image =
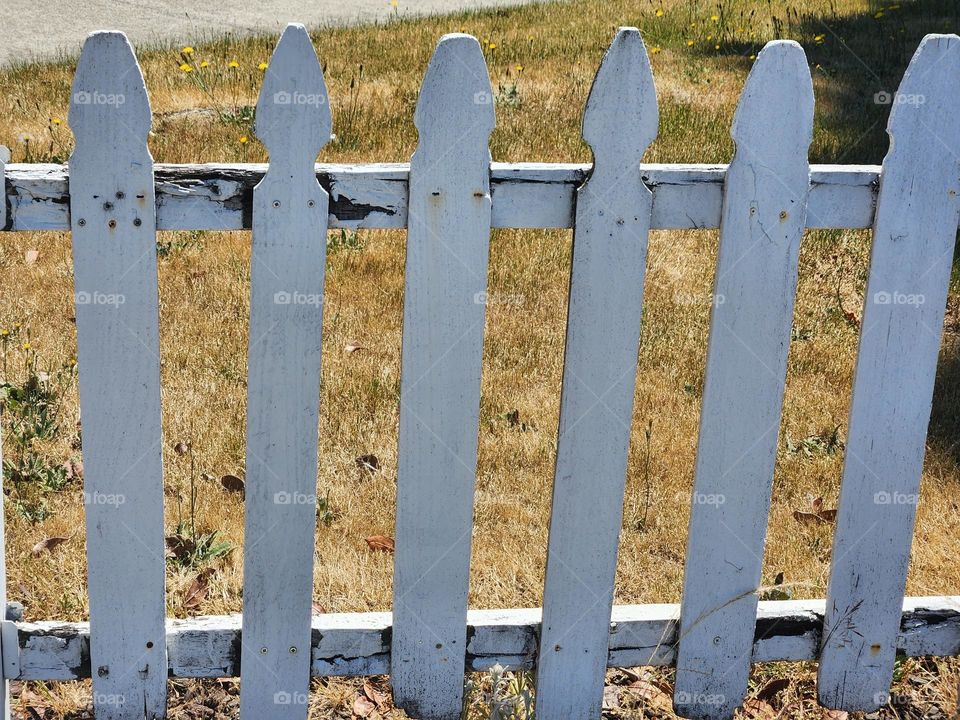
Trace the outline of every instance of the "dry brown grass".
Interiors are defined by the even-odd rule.
[[[922,33],[960,27],[953,4],[932,0],[873,15],[880,7],[862,0],[815,0],[785,12],[750,0],[733,0],[721,11],[704,0],[651,2],[586,0],[314,33],[318,53],[325,63],[338,139],[321,152],[323,161],[404,161],[417,143],[411,119],[422,72],[440,34],[463,29],[484,40],[495,89],[516,86],[520,104],[498,103],[492,150],[495,160],[589,161],[578,131],[580,115],[593,73],[616,24],[638,24],[651,51],[661,102],[661,131],[646,160],[662,162],[724,162],[730,158],[729,122],[753,53],[778,32],[803,42],[811,59],[818,105],[812,160],[820,162],[879,162],[885,149],[885,108],[873,105],[873,92],[894,88]],[[503,230],[493,233],[490,290],[520,301],[490,305],[486,333],[470,603],[472,607],[536,606],[541,600],[558,411],[571,233]],[[328,496],[335,519],[317,528],[315,600],[331,612],[390,608],[392,557],[367,549],[365,536],[393,533],[404,237],[401,232],[365,231],[347,238],[358,247],[331,246],[327,276],[317,495]],[[217,531],[236,548],[217,568],[210,593],[201,605],[186,611],[182,600],[197,570],[169,569],[168,610],[173,615],[240,611],[242,502],[200,474],[242,474],[250,246],[248,233],[161,233],[160,284],[164,444],[168,527],[178,522],[177,496],[189,492],[190,461],[172,450],[177,441],[192,441],[200,490],[196,521],[203,531]],[[716,244],[715,231],[652,233],[628,481],[616,590],[617,603],[679,602]],[[766,583],[781,571],[795,598],[825,595],[832,527],[799,525],[791,515],[819,496],[832,508],[838,493],[843,451],[817,449],[835,430],[844,438],[869,246],[868,232],[810,232],[804,244],[764,575]],[[157,162],[264,161],[247,123],[192,109],[232,112],[255,101],[262,61],[268,60],[275,38],[184,40],[196,50],[183,58],[177,48],[140,51],[156,119],[150,146]],[[81,488],[75,481],[57,493],[14,484],[6,506],[9,597],[25,602],[27,618],[83,619],[87,613]],[[2,346],[7,381],[22,382],[30,368],[69,368],[75,353],[69,237],[63,233],[7,234],[0,246],[0,326],[20,333]],[[958,429],[958,294],[952,291],[907,591],[916,595],[956,593],[960,585]],[[64,125],[73,65],[69,61],[0,71],[0,141],[12,147],[15,161],[65,159],[72,141]],[[61,432],[16,451],[52,466],[81,454],[70,446],[78,411],[75,381],[66,380],[58,404]],[[925,701],[956,708],[956,664],[908,661],[900,669],[903,684],[922,677]],[[758,668],[756,681],[784,672],[796,676],[791,698],[777,705],[790,717],[818,714],[810,699],[810,669]],[[354,685],[332,682],[317,694],[315,716],[349,712]],[[76,687],[58,688],[43,702],[59,716],[80,702]],[[15,499],[48,504],[49,517],[33,523],[13,508]],[[59,550],[33,557],[29,548],[46,536],[72,536]],[[376,454],[382,469],[371,474],[357,468],[355,457]],[[651,710],[642,703],[626,708],[623,715],[641,717]],[[41,250],[36,264],[24,262],[30,248]],[[185,59],[198,69],[189,75],[177,68]]]

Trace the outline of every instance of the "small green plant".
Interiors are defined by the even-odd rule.
[[[234,546],[228,541],[219,539],[219,531],[197,532],[189,523],[181,522],[176,527],[174,534],[167,537],[168,560],[173,564],[184,569],[194,569],[209,563],[232,552]]]
[[[506,670],[503,666],[496,664],[488,670],[487,675],[478,682],[468,678],[465,683],[465,700],[462,720],[472,717],[471,710],[478,711],[484,720],[534,720],[535,692],[531,675],[525,672],[513,672]]]
[[[335,515],[329,503],[329,491],[323,498],[317,497],[317,521],[329,526],[335,518]]]
[[[173,534],[166,537],[168,560],[173,564],[185,569],[193,569],[209,563],[230,553],[234,549],[231,542],[219,539],[219,531],[198,531],[196,524],[197,489],[196,484],[196,462],[192,442],[180,441],[173,447],[176,456],[189,458],[189,517],[184,520],[181,507],[182,496],[177,492],[177,501],[178,521]]]
[[[335,232],[328,233],[327,244],[328,253],[333,254],[343,251],[361,252],[365,246],[365,241],[359,232],[349,230],[341,228]]]
[[[42,498],[30,501],[19,498],[14,498],[12,504],[15,514],[31,524],[35,524],[41,522],[46,519],[51,515],[46,500]]]
[[[840,435],[840,426],[838,425],[831,431],[818,434],[813,434],[794,442],[787,433],[786,438],[787,451],[794,454],[801,454],[807,457],[822,455],[831,455],[845,447]]]
[[[517,109],[522,106],[522,100],[517,82],[498,83],[498,91],[495,97],[496,104],[502,106]]]

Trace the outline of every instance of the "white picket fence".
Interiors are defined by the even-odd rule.
[[[86,505],[90,623],[2,622],[3,679],[66,680],[92,677],[97,718],[164,718],[167,677],[240,677],[242,718],[305,719],[310,676],[390,674],[396,703],[417,718],[458,718],[465,672],[501,665],[537,671],[537,715],[541,720],[599,718],[606,667],[677,664],[675,710],[687,718],[728,718],[744,699],[751,662],[819,660],[819,698],[826,707],[870,711],[886,702],[896,655],[960,655],[960,597],[903,598],[914,519],[918,493],[953,250],[960,214],[960,37],[926,36],[906,72],[898,97],[889,119],[891,149],[881,166],[808,166],[814,101],[806,57],[796,42],[773,41],[757,56],[732,125],[737,151],[729,166],[640,165],[641,156],[657,134],[657,99],[644,45],[636,29],[620,29],[598,72],[584,114],[583,135],[594,151],[594,165],[492,164],[487,141],[496,120],[487,70],[478,41],[464,34],[443,37],[427,70],[415,116],[420,143],[409,165],[317,165],[312,160],[330,136],[331,120],[322,71],[304,28],[291,24],[274,52],[257,107],[256,132],[270,153],[270,165],[154,165],[145,144],[152,114],[131,45],[121,33],[96,33],[86,41],[77,70],[69,119],[78,143],[68,167],[8,164],[0,227],[11,231],[72,230],[78,339],[86,496],[123,494],[125,503]],[[236,230],[253,229],[243,616],[165,618],[156,229]],[[315,507],[275,498],[315,495],[322,302],[327,228],[408,228],[403,344],[393,613],[311,615]],[[556,474],[543,610],[467,610],[483,332],[489,234],[492,227],[567,228],[575,232]],[[649,228],[719,228],[721,237],[708,357],[682,604],[612,606],[642,308]],[[872,228],[874,235],[827,600],[757,602],[801,243],[805,228]],[[124,303],[85,301],[120,294]],[[923,304],[895,301],[910,294],[924,297]],[[721,493],[723,504],[695,502]]]

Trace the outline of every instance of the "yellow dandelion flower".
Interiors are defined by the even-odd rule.
[[[715,44],[714,48],[715,50],[719,50],[720,49],[720,45],[719,44]]]
[[[28,342],[24,343],[23,342],[22,349],[28,352],[31,348],[31,344]]]
[[[688,47],[692,47],[695,43],[695,41],[693,40],[687,40],[686,44],[687,44]]]
[[[748,59],[752,61],[756,59],[756,55],[755,54],[751,54]]]
[[[6,337],[9,336],[10,332],[8,329],[2,329],[4,330],[0,331],[0,336]]]
[[[228,68],[236,69],[240,67],[239,63],[235,60],[231,60],[228,64]]]
[[[707,35],[706,38],[707,41],[709,41],[713,40],[713,36],[711,35]]]
[[[390,0],[390,6],[393,8],[397,8],[399,3],[398,4],[398,0]]]
[[[715,22],[715,23],[719,21],[719,16],[715,15],[711,15],[710,18],[711,21]]]
[[[187,46],[183,47],[181,52],[185,55],[192,55],[194,52],[194,48],[190,46]]]
[[[661,52],[661,48],[657,46],[655,46],[651,48],[651,54],[658,54]]]
[[[268,68],[268,63],[264,62],[260,62],[257,66],[259,70],[264,71]]]
[[[825,39],[825,35],[823,34],[819,34],[814,37],[815,42],[820,43],[822,43]]]
[[[489,50],[493,50],[497,48],[497,47],[496,43],[492,43],[492,41],[488,46],[488,48]]]
[[[658,8],[655,12],[656,17],[662,17],[664,16],[664,12],[662,8]]]
[[[244,135],[238,139],[238,143],[245,144],[249,142],[249,140],[248,136]]]
[[[515,67],[517,73],[522,73],[524,68],[524,66],[519,64]]]
[[[61,119],[59,118],[52,118],[51,122],[55,125],[61,125],[62,123]]]
[[[201,63],[199,65],[200,68],[204,68],[208,67],[209,64],[208,61],[204,60],[205,61],[201,61]]]
[[[18,330],[21,328],[21,324],[20,322],[16,322],[14,326],[15,329]]]
[[[179,69],[185,73],[187,73],[192,72],[193,68],[188,64],[186,63],[182,63],[179,67]]]

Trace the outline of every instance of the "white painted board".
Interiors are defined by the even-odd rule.
[[[414,118],[420,140],[411,162],[402,351],[391,681],[396,705],[413,717],[431,720],[460,718],[462,702],[468,588],[479,421],[480,388],[491,211],[488,139],[494,125],[492,94],[482,51],[476,39],[462,33],[443,36],[427,69]]]
[[[873,711],[885,703],[893,673],[901,605],[905,587],[939,351],[960,208],[960,122],[960,38],[954,35],[928,35],[921,43],[902,80],[889,120],[890,150],[884,159],[851,405],[843,475],[834,540],[818,684],[820,703],[834,709]]]
[[[283,33],[266,71],[257,108],[255,133],[269,150],[270,169],[254,191],[252,250],[247,421],[241,703],[241,717],[251,720],[306,720],[309,690],[314,544],[317,503],[317,456],[323,305],[328,198],[313,174],[314,159],[330,137],[331,119],[323,73],[305,27],[291,23]]]
[[[70,160],[71,193],[70,199],[82,435],[94,711],[100,720],[162,718],[166,715],[165,578],[159,336],[159,313],[153,163],[145,142],[152,118],[143,78],[129,42],[121,32],[91,34],[83,46],[73,86],[68,120],[77,142]]]
[[[697,456],[685,565],[680,638],[674,701],[676,713],[689,718],[730,718],[745,698],[751,660],[764,549],[785,384],[801,240],[804,233],[809,182],[808,150],[812,137],[814,102],[812,81],[803,49],[794,41],[770,41],[759,54],[748,78],[733,121],[732,136],[737,147],[726,177]]]
[[[556,466],[549,537],[537,687],[537,717],[574,719],[600,718],[630,434],[652,196],[640,177],[640,159],[658,132],[658,108],[653,78],[640,32],[634,28],[621,28],[605,55],[590,92],[583,119],[583,136],[595,154],[593,171],[577,195],[570,290]]]

